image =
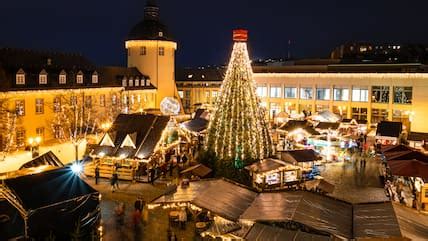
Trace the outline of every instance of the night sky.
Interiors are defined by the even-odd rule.
[[[228,60],[231,47],[231,30],[237,27],[247,28],[250,32],[249,48],[252,58],[262,58],[287,56],[287,44],[290,39],[292,56],[297,58],[312,57],[327,57],[334,47],[348,41],[362,41],[412,43],[428,43],[428,33],[427,20],[428,0],[408,0],[404,1],[386,0],[362,0],[358,1],[330,0],[299,1],[295,0],[168,0],[158,0],[161,10],[161,18],[168,26],[178,43],[177,66],[197,66],[209,64],[223,64]],[[131,27],[142,19],[145,0],[77,0],[69,1],[47,0],[16,0],[2,2],[0,9],[0,46],[78,52],[88,57],[97,65],[125,65],[124,41]]]

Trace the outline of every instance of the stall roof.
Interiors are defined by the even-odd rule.
[[[19,169],[23,169],[35,167],[44,166],[45,165],[57,167],[63,167],[64,165],[52,151],[50,151],[46,153],[37,157],[21,166]]]
[[[408,135],[407,140],[412,141],[428,141],[428,133],[416,132],[410,132]]]
[[[381,152],[385,154],[386,153],[394,152],[411,151],[415,150],[415,149],[405,145],[401,144],[397,145],[383,145],[381,148]]]
[[[5,185],[15,193],[20,200],[23,207],[27,210],[36,210],[51,205],[74,199],[98,192],[87,184],[70,170],[67,166],[66,168],[56,169],[30,175],[22,176],[4,180]]]
[[[203,178],[210,174],[212,171],[211,169],[202,164],[197,164],[197,165],[190,167],[182,171],[181,174],[192,173],[192,174]]]
[[[281,158],[282,160],[290,163],[303,162],[311,162],[317,160],[321,159],[320,158],[317,153],[314,150],[310,149],[305,149],[303,150],[297,150],[285,151],[281,152]]]
[[[190,120],[183,123],[182,124],[183,127],[189,131],[197,133],[203,131],[208,128],[209,121],[203,118],[196,118],[191,120]]]
[[[379,238],[402,237],[400,229],[391,201],[386,203],[382,203],[360,204],[354,205],[353,212],[353,228],[354,238]]]
[[[313,119],[320,120],[318,121],[331,122],[335,122],[340,120],[341,118],[340,116],[328,110],[324,110],[326,111],[322,111],[313,116]]]
[[[294,231],[262,224],[256,222],[245,236],[245,240],[252,241],[281,241],[285,240],[302,241],[328,241],[332,239],[328,236],[325,236],[307,233],[299,231]]]
[[[259,221],[294,221],[300,223],[317,230],[348,238],[352,238],[352,205],[348,203],[313,193],[299,191],[297,192],[265,193],[260,194],[252,204],[240,218],[244,220]]]
[[[392,160],[388,161],[388,165],[393,176],[398,176],[411,177],[415,177],[428,178],[428,162],[424,162],[413,159],[414,160]]]
[[[244,167],[248,170],[255,173],[260,173],[267,172],[278,169],[278,168],[287,166],[287,163],[284,162],[280,160],[269,158],[268,158],[260,161],[256,162],[251,165]]]
[[[402,123],[400,122],[384,121],[382,121],[377,125],[376,136],[396,137],[397,139],[400,135],[402,131]]]
[[[408,150],[410,151],[391,152],[387,153],[384,154],[386,158],[386,160],[390,161],[393,160],[417,160],[423,162],[428,163],[428,156],[423,153],[422,152],[413,150]]]
[[[337,130],[339,128],[340,124],[341,123],[335,122],[321,122],[314,128],[324,130],[330,129],[333,130]]]
[[[279,130],[289,132],[291,132],[295,130],[300,128],[304,130],[311,135],[320,135],[320,133],[318,132],[311,126],[309,124],[306,120],[289,120],[289,121],[285,123],[279,127]]]
[[[203,180],[196,182],[191,182],[187,188],[178,187],[176,193],[163,196],[153,201],[153,203],[165,203],[186,202],[190,202],[197,206],[210,211],[226,219],[234,221],[238,220],[239,216],[248,208],[257,195],[256,192],[250,190],[245,187],[230,182],[223,179],[216,179],[212,180]]]

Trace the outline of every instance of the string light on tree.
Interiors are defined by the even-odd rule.
[[[207,148],[211,149],[222,159],[232,158],[236,160],[240,158],[244,160],[249,158],[260,159],[267,157],[271,154],[271,141],[266,122],[264,118],[265,114],[262,108],[260,108],[260,101],[256,94],[252,70],[247,48],[247,42],[248,35],[246,30],[235,30],[233,33],[234,46],[224,80],[222,84],[219,96],[216,101],[215,106],[208,129],[207,142],[206,141]]]

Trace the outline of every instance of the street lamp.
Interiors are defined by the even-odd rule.
[[[30,149],[32,156],[32,158],[39,156],[39,146],[42,140],[43,139],[39,136],[35,137],[30,137],[28,140],[29,146],[30,144]]]

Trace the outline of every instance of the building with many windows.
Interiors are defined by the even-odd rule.
[[[256,91],[261,100],[261,104],[268,110],[269,118],[280,112],[295,113],[313,113],[328,110],[340,115],[344,118],[353,118],[357,120],[365,120],[374,124],[383,120],[400,121],[410,130],[416,132],[428,132],[428,126],[424,123],[428,115],[428,110],[425,106],[428,102],[428,79],[427,66],[418,63],[404,64],[339,64],[334,60],[329,61],[296,61],[293,65],[281,66],[253,66],[254,76],[257,86]],[[183,69],[178,71],[177,84],[186,112],[194,109],[196,104],[212,104],[218,92],[221,85],[224,69],[220,68],[209,69],[200,68],[196,69]]]

